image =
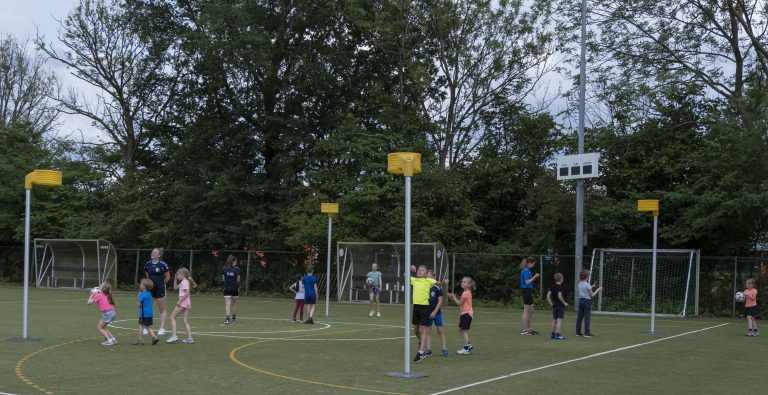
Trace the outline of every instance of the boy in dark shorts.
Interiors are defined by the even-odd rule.
[[[566,339],[560,333],[561,324],[565,314],[565,310],[568,305],[566,301],[566,295],[563,285],[563,275],[557,272],[554,276],[555,284],[552,285],[549,290],[546,297],[548,302],[552,307],[552,315],[553,319],[552,326],[552,330],[550,338],[556,340],[562,340]]]
[[[152,328],[153,322],[153,314],[151,289],[153,288],[153,282],[147,278],[141,279],[140,288],[140,292],[138,296],[137,306],[139,309],[139,322],[138,339],[132,342],[133,345],[143,345],[143,336],[145,330],[152,336],[152,345],[156,345],[159,341]]]

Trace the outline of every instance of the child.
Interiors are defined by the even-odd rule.
[[[226,262],[226,266],[222,273],[222,279],[224,283],[225,317],[225,324],[235,323],[237,311],[236,306],[237,299],[239,295],[240,270],[237,266],[237,259],[234,255],[229,255]]]
[[[568,305],[565,299],[566,295],[565,291],[562,285],[563,283],[563,275],[557,272],[554,276],[555,284],[551,286],[547,294],[547,301],[553,308],[552,313],[553,319],[552,326],[551,339],[560,340],[566,339],[560,334],[560,330],[565,311]]]
[[[412,321],[416,335],[419,340],[419,350],[414,359],[414,362],[418,362],[431,355],[426,353],[426,346],[431,343],[431,328],[429,320],[430,313],[429,306],[429,291],[431,287],[436,281],[426,277],[427,273],[427,267],[422,265],[417,268],[412,264],[411,269],[412,274],[410,278],[410,282],[412,287],[412,298],[413,302]]]
[[[588,280],[589,276],[589,270],[583,270],[580,274],[580,282],[577,287],[578,293],[578,309],[576,327],[576,336],[582,336],[581,327],[582,319],[585,323],[584,328],[585,329],[584,336],[589,337],[593,336],[590,329],[592,298],[604,289],[600,287],[593,291],[594,285],[589,284]]]
[[[473,317],[472,296],[472,292],[471,291],[475,289],[475,283],[471,277],[464,277],[461,282],[462,293],[461,298],[457,299],[453,293],[449,293],[449,298],[459,306],[460,311],[459,326],[459,330],[464,342],[464,347],[456,352],[458,355],[468,355],[474,348],[472,344],[469,340],[469,335],[468,335]]]
[[[433,321],[440,338],[443,357],[448,358],[448,353],[446,343],[445,330],[444,332],[441,310],[441,308],[443,301],[442,291],[439,282],[435,282],[430,289],[429,300],[430,324],[427,326],[431,328]],[[431,336],[430,341],[427,345],[425,352],[431,357]],[[435,278],[433,270],[427,270],[427,277],[433,279]]]
[[[105,346],[111,346],[118,343],[117,339],[115,338],[107,328],[108,324],[114,321],[116,316],[115,309],[115,303],[111,293],[111,286],[109,282],[103,282],[99,288],[99,292],[92,293],[88,299],[87,304],[96,303],[102,313],[101,319],[97,325],[97,330],[105,337],[105,341],[100,344]]]
[[[743,292],[745,299],[745,313],[748,323],[748,330],[746,336],[758,336],[759,334],[756,322],[757,308],[757,304],[756,300],[757,294],[757,290],[754,286],[756,282],[751,278],[746,280],[746,288]]]
[[[145,330],[152,336],[152,345],[155,345],[160,341],[152,328],[153,322],[152,294],[151,292],[153,285],[152,280],[145,278],[140,281],[140,291],[138,296],[137,307],[139,307],[139,322],[138,339],[133,341],[131,345],[143,345],[143,334]]]
[[[313,317],[316,302],[318,293],[317,283],[317,279],[314,275],[314,267],[311,265],[309,265],[306,270],[306,275],[302,277],[302,282],[304,286],[305,294],[305,303],[307,306],[308,314],[308,318],[305,322],[305,324],[314,324]]]
[[[298,273],[296,276],[296,282],[289,287],[289,291],[290,290],[295,293],[295,306],[291,322],[297,322],[296,318],[297,312],[300,313],[299,320],[303,321],[304,308],[305,298],[305,290],[304,285],[302,280],[304,275]]]
[[[539,333],[531,328],[534,313],[533,298],[533,283],[539,276],[539,274],[531,275],[531,269],[536,265],[536,258],[529,256],[521,261],[520,267],[521,275],[520,284],[524,303],[524,307],[522,315],[522,326],[520,334],[523,335],[535,335]]]
[[[370,310],[369,315],[371,318],[374,314],[378,317],[381,317],[380,312],[380,302],[379,295],[381,290],[382,278],[381,272],[379,271],[377,263],[372,263],[372,269],[367,275],[369,291],[370,306]]]
[[[176,320],[177,316],[181,314],[187,338],[181,341],[184,344],[193,344],[194,341],[192,337],[191,328],[188,321],[188,313],[191,308],[190,287],[195,288],[198,286],[190,275],[188,269],[183,267],[178,269],[174,277],[174,290],[178,289],[179,293],[177,304],[171,315],[172,335],[165,343],[173,343],[178,341]]]

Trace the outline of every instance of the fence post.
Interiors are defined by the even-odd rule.
[[[192,265],[193,267],[193,250],[190,250],[189,253],[189,271],[191,277],[193,274]]]
[[[138,249],[136,249],[136,258],[135,273],[134,286],[137,286],[138,284],[139,274],[140,250]]]
[[[250,285],[249,287],[250,281],[250,275],[251,257],[251,253],[250,249],[247,253],[247,257],[246,278],[246,283],[245,292],[248,293],[249,291]]]
[[[737,291],[737,286],[738,264],[738,257],[734,255],[734,261],[733,284],[733,289],[731,295],[735,295]],[[732,305],[732,319],[736,317],[736,304],[735,297],[731,297]]]
[[[543,293],[543,289],[544,269],[544,261],[543,256],[540,255],[539,260],[540,274],[539,281],[540,293],[540,297],[544,295]]]
[[[455,281],[456,261],[456,254],[454,251],[452,261],[453,262],[453,266],[451,276],[452,276],[451,281],[451,288],[449,288],[449,290],[453,290],[455,286]],[[449,302],[446,304],[450,304],[450,300],[449,298],[448,300]]]

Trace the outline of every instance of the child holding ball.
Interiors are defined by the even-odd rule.
[[[111,346],[117,344],[118,342],[108,329],[108,324],[112,322],[116,316],[115,309],[115,303],[111,293],[111,284],[105,281],[98,289],[93,291],[86,304],[96,303],[102,313],[101,318],[97,326],[97,330],[105,337],[105,341],[100,344],[105,346]]]
[[[746,288],[743,292],[745,299],[745,313],[748,324],[748,330],[746,336],[753,337],[759,334],[756,323],[757,307],[756,296],[757,298],[757,290],[754,286],[756,282],[751,278],[746,280]]]

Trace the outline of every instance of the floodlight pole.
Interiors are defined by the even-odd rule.
[[[339,213],[339,205],[336,203],[321,203],[321,213],[328,214],[328,227],[327,250],[327,266],[326,289],[325,318],[329,317],[330,291],[331,267],[331,251],[332,245],[331,241],[332,237],[332,216]]]
[[[411,278],[410,274],[411,262],[411,179],[413,175],[421,171],[421,157],[419,153],[401,152],[388,154],[388,172],[392,174],[403,174],[405,177],[405,233],[404,237],[405,243],[405,262],[404,267],[405,271],[404,276],[405,280],[404,311],[404,370],[401,372],[390,372],[386,374],[392,377],[407,378],[415,378],[426,377],[427,375],[423,373],[410,372],[410,332],[411,294]]]
[[[581,0],[581,37],[580,60],[579,95],[579,118],[578,141],[578,154],[584,154],[585,110],[586,61],[586,0]],[[583,257],[584,237],[583,233],[584,217],[584,181],[580,179],[577,183],[576,207],[575,252],[575,274],[574,285],[576,292],[580,277],[580,273],[583,267]]]
[[[37,341],[42,340],[39,338],[32,338],[28,337],[28,314],[29,292],[30,239],[31,227],[31,191],[34,184],[49,186],[57,186],[61,185],[62,174],[60,171],[46,170],[35,170],[25,176],[25,193],[26,197],[25,208],[24,261],[23,305],[22,330],[22,338],[9,339],[12,341],[22,342]]]

